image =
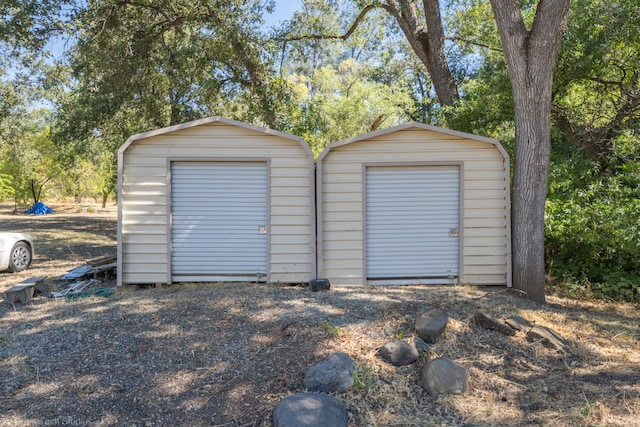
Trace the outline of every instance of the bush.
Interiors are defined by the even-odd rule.
[[[567,164],[553,169],[546,209],[546,259],[549,276],[560,279],[560,285],[576,296],[606,297],[631,301],[640,301],[640,195],[640,175],[635,164],[625,164],[611,172],[601,173],[596,166],[584,173],[576,174],[576,169]]]

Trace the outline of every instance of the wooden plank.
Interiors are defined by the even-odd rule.
[[[34,293],[35,287],[35,283],[26,283],[17,285],[10,288],[5,291],[5,299],[6,303],[11,305],[15,310],[15,303],[20,302],[24,304],[29,304]]]

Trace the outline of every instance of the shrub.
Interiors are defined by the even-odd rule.
[[[615,298],[630,301],[640,301],[640,198],[638,165],[626,163],[612,172],[602,173],[595,166],[585,173],[572,176],[567,165],[556,167],[552,176],[546,208],[546,259],[549,275],[560,279],[561,285],[576,296],[589,296]]]

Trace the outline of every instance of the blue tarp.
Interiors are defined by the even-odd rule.
[[[41,202],[37,202],[30,208],[24,211],[25,214],[41,215],[46,214],[54,213],[54,210],[50,208],[43,203]]]

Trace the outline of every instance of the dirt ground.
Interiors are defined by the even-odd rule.
[[[569,300],[549,295],[547,306],[539,307],[509,291],[494,288],[406,286],[382,287],[332,287],[331,291],[313,292],[307,287],[244,283],[208,284],[199,283],[154,289],[119,289],[112,297],[70,301],[36,298],[30,306],[18,305],[15,310],[0,302],[0,426],[82,425],[97,426],[270,426],[274,405],[287,394],[301,391],[306,370],[335,352],[346,352],[358,365],[356,388],[337,396],[348,408],[351,426],[460,426],[468,423],[483,426],[640,426],[640,307],[627,304]],[[59,275],[92,259],[115,254],[116,238],[115,205],[103,210],[91,205],[63,206],[51,216],[13,215],[9,206],[0,206],[0,231],[18,230],[33,233],[37,252],[32,269],[20,274],[0,273],[0,292],[28,277]],[[451,316],[444,334],[414,365],[397,368],[384,363],[375,355],[379,347],[393,338],[413,343],[415,319],[434,306],[443,309]],[[552,328],[571,343],[563,353],[527,341],[521,332],[511,337],[473,325],[470,319],[477,308],[500,318],[518,314],[532,322]],[[421,370],[429,359],[444,355],[470,370],[470,388],[464,395],[432,397],[420,387]]]

